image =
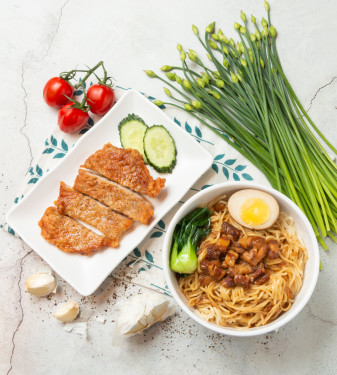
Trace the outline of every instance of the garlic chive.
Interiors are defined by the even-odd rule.
[[[161,67],[161,70],[165,72],[167,72],[173,69],[172,66],[166,65],[165,65]]]
[[[144,71],[150,78],[154,78],[158,76],[151,70],[144,70]]]
[[[194,34],[198,35],[199,34],[198,29],[195,25],[192,25],[192,30]]]
[[[165,73],[166,76],[169,80],[174,81],[175,81],[175,73],[171,72],[169,72]]]
[[[163,89],[166,95],[170,97],[172,97],[172,95],[169,89],[165,87]]]
[[[155,100],[153,103],[159,107],[163,105],[163,102],[160,100]]]

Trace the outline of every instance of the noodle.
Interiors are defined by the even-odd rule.
[[[279,242],[280,256],[275,259],[265,259],[265,266],[270,272],[270,279],[262,285],[251,284],[248,290],[240,286],[229,288],[222,285],[220,281],[214,280],[203,287],[198,279],[201,274],[200,263],[207,256],[205,247],[198,255],[198,269],[191,275],[179,278],[179,287],[188,300],[190,305],[195,307],[199,316],[206,321],[214,323],[220,326],[238,328],[247,328],[256,327],[267,324],[273,321],[281,314],[290,309],[302,286],[305,264],[307,260],[307,252],[300,240],[292,218],[281,212],[278,221],[271,227],[264,230],[251,230],[243,227],[233,220],[228,211],[227,204],[224,196],[209,203],[208,207],[212,208],[217,202],[223,204],[224,208],[218,212],[214,212],[211,217],[211,233],[202,241],[211,244],[216,243],[220,236],[221,224],[225,221],[240,230],[244,236],[260,236],[266,240],[275,239]]]

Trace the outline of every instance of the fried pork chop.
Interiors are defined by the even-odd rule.
[[[153,206],[149,201],[140,195],[116,183],[106,179],[86,170],[80,169],[74,184],[74,189],[99,201],[116,211],[144,224],[148,223],[153,214]]]
[[[103,148],[97,151],[88,158],[82,167],[98,172],[110,179],[137,192],[145,194],[151,197],[156,197],[165,185],[165,179],[161,178],[153,179],[144,163],[142,155],[136,149],[124,149],[118,148],[109,143],[106,143]]]
[[[85,222],[100,230],[103,234],[111,240],[111,247],[116,247],[119,243],[119,238],[122,233],[128,229],[129,229],[133,222],[133,220],[111,210],[95,200],[78,192],[61,181],[60,186],[60,191],[58,199],[54,203],[60,213]]]
[[[48,207],[40,221],[38,223],[41,229],[41,235],[50,243],[56,246],[63,251],[69,253],[77,253],[85,255],[89,255],[94,252],[105,246],[111,246],[111,240],[105,237],[99,235],[90,230],[74,220],[66,216],[60,214],[55,207]]]

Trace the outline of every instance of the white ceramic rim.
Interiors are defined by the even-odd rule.
[[[309,221],[305,215],[295,203],[283,194],[273,188],[253,183],[239,182],[227,182],[214,185],[199,192],[185,202],[172,219],[165,235],[163,247],[163,268],[167,284],[172,295],[181,308],[194,320],[203,326],[211,330],[225,335],[241,337],[250,337],[265,334],[272,331],[276,331],[295,317],[304,307],[308,302],[315,288],[318,279],[320,259],[319,258],[319,249],[317,239]],[[171,239],[175,226],[180,219],[180,215],[184,212],[188,213],[190,207],[194,204],[199,201],[200,204],[207,203],[199,200],[202,196],[211,191],[224,189],[225,190],[239,190],[248,188],[261,190],[273,195],[276,199],[292,209],[299,215],[306,229],[308,235],[312,244],[312,248],[309,255],[313,258],[314,271],[310,276],[308,290],[296,307],[293,305],[286,315],[284,314],[271,323],[264,326],[256,327],[248,329],[238,329],[227,327],[221,327],[213,323],[207,322],[198,316],[186,306],[176,291],[171,280],[172,275],[174,278],[174,272],[169,269],[169,258],[171,247]],[[219,196],[222,194],[219,191]]]

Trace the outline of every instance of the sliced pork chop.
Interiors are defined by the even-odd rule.
[[[153,207],[150,201],[149,201],[137,193],[114,182],[86,170],[80,169],[76,178],[74,185],[74,189],[95,199],[110,207],[110,208],[144,224],[148,223],[153,214]]]
[[[38,223],[41,229],[41,235],[50,243],[56,246],[63,251],[69,253],[76,253],[85,255],[89,255],[105,246],[112,246],[116,245],[110,239],[97,234],[71,218],[60,214],[55,207],[48,207],[40,221]]]
[[[110,179],[137,192],[142,193],[151,197],[156,197],[165,185],[165,179],[158,177],[155,181],[151,176],[145,164],[142,155],[137,150],[131,149],[126,149],[118,148],[109,143],[106,143],[103,148],[97,151],[88,158],[82,167],[98,172]]]
[[[59,212],[60,213],[85,222],[100,230],[105,236],[111,239],[113,244],[114,242],[116,247],[119,242],[119,238],[122,233],[128,229],[129,229],[133,222],[133,220],[111,210],[95,200],[81,193],[66,185],[65,183],[61,182],[60,185],[60,191],[58,199],[54,202]]]

